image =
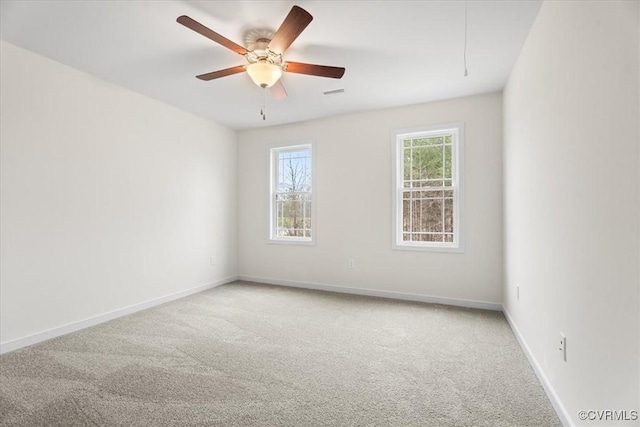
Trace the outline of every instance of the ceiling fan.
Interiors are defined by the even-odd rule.
[[[272,95],[278,100],[287,96],[286,92],[280,80],[283,72],[295,73],[340,79],[345,72],[345,68],[296,62],[283,61],[282,55],[292,43],[312,21],[313,17],[305,10],[298,6],[293,6],[281,25],[275,33],[272,39],[264,38],[258,38],[252,50],[244,48],[189,17],[184,15],[177,18],[177,22],[223,46],[245,57],[248,64],[233,67],[196,76],[199,79],[207,81],[247,71],[254,83],[263,88],[271,88]]]

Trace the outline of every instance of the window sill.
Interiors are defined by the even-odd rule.
[[[316,243],[312,240],[280,239],[269,239],[267,243],[269,244],[282,245],[289,245],[310,246],[314,246]]]
[[[392,247],[393,250],[402,251],[428,252],[451,253],[464,253],[464,248],[461,246],[433,246],[411,245],[404,245],[394,244]]]

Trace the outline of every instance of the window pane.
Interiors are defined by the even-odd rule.
[[[415,232],[443,232],[443,200],[439,200],[412,200],[412,231]]]
[[[403,201],[403,231],[413,233],[428,232],[432,233],[453,232],[453,190],[446,190],[424,191],[417,190],[413,191],[404,191],[402,195]]]
[[[453,233],[453,192],[449,190],[425,191],[414,190],[416,191],[404,191],[402,195],[403,200],[402,207],[402,219],[403,241],[443,241],[445,232]]]
[[[437,180],[429,179],[431,180],[426,180],[414,182],[414,187],[442,187],[446,185],[446,182],[443,180]]]
[[[416,180],[435,179],[443,177],[443,164],[442,147],[424,147],[422,148],[414,149],[412,158],[413,166],[413,179]]]
[[[449,198],[444,200],[444,229],[446,232],[453,233],[453,198]]]
[[[444,143],[444,137],[440,136],[436,137],[427,138],[426,141],[427,145],[431,145],[442,144]]]
[[[443,235],[439,233],[416,233],[412,235],[412,241],[421,242],[442,242],[443,240]]]
[[[442,199],[447,194],[452,193],[449,191],[440,190],[424,191],[417,190],[413,191],[405,191],[403,195],[403,199]]]
[[[298,192],[311,190],[311,149],[304,149],[303,150],[287,151],[281,151],[278,153],[277,176],[277,192]]]
[[[311,202],[308,198],[304,202],[303,227],[305,231],[309,231],[310,233],[311,225]],[[307,236],[308,237],[306,233],[305,236]]]
[[[452,176],[452,147],[450,146],[445,146],[444,149],[444,177],[447,178],[451,178]]]
[[[403,200],[403,219],[402,226],[403,232],[410,232],[411,230],[411,215],[410,211],[411,205],[411,200]],[[410,234],[405,233],[405,237],[409,237],[403,240],[410,240]],[[404,194],[410,196],[410,193],[406,193]]]
[[[403,188],[420,187],[440,187],[445,185],[444,178],[446,160],[447,153],[444,149],[449,149],[448,156],[449,168],[448,172],[450,175],[451,154],[450,147],[440,146],[422,146],[403,149]]]
[[[406,187],[411,187],[411,150],[406,150],[406,148],[403,152],[403,177],[404,181],[403,186]]]
[[[438,136],[434,137],[430,137],[416,138],[411,140],[411,145],[414,147],[418,147],[432,145],[439,145],[443,144],[445,140],[443,136]]]
[[[277,193],[276,196],[277,225],[276,236],[281,237],[311,237],[311,205],[310,194]]]

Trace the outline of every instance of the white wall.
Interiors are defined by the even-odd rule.
[[[236,274],[236,142],[235,132],[6,43],[1,42],[1,267],[1,341],[5,343],[153,299],[225,279]],[[210,266],[210,255],[217,256],[217,266]]]
[[[340,286],[497,303],[501,303],[502,287],[502,174],[501,164],[502,112],[502,94],[490,94],[300,123],[239,132],[238,160],[239,270],[241,276],[262,280]],[[465,252],[461,254],[401,251],[391,250],[391,177],[392,133],[393,129],[454,122],[465,122]],[[268,244],[269,145],[314,141],[316,196],[316,244],[312,246]],[[355,269],[347,269],[347,258],[355,259]]]
[[[604,424],[592,421],[580,422],[576,414],[580,410],[638,410],[639,338],[639,155],[638,2],[553,2],[544,3],[509,80],[504,94],[505,282],[505,307],[522,335],[539,367],[574,423],[586,425]],[[560,330],[567,335],[567,363],[563,362],[557,349]],[[516,299],[516,288],[520,285],[520,299]]]

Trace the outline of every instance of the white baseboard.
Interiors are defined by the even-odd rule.
[[[291,287],[317,290],[360,295],[402,300],[441,304],[461,307],[483,309],[497,311],[502,311],[502,304],[489,302],[450,298],[424,295],[363,288],[347,287],[338,285],[324,284],[310,282],[292,281],[279,279],[240,275],[238,280]]]
[[[227,278],[161,297],[119,309],[83,320],[71,323],[22,338],[2,343],[0,343],[0,354],[2,354],[44,341],[80,330],[143,310],[213,288],[238,280],[238,276],[233,276]]]
[[[569,413],[552,386],[538,362],[531,351],[527,343],[509,314],[507,310],[503,306],[502,310],[508,323],[509,324],[535,373],[543,387],[551,403],[564,427],[575,427],[575,426]]]

